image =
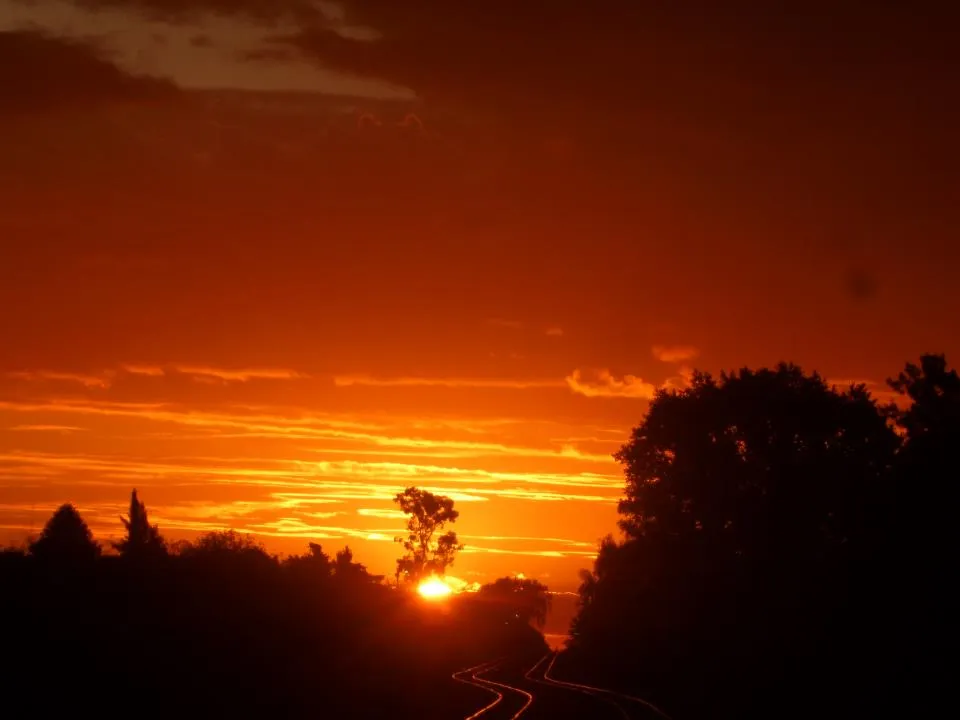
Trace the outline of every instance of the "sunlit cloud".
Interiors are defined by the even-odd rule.
[[[202,378],[208,378],[225,382],[248,382],[252,380],[294,380],[307,378],[307,375],[289,369],[261,368],[229,369],[201,366],[177,365],[172,369],[181,374]]]
[[[545,331],[545,335],[549,337],[562,337],[564,334],[564,330],[559,327],[555,326],[553,327],[548,327]]]
[[[609,455],[583,452],[568,443],[560,448],[537,448],[471,440],[446,440],[380,433],[394,423],[401,430],[423,429],[432,431],[457,430],[476,435],[509,425],[531,425],[522,421],[506,421],[502,419],[470,421],[397,418],[393,421],[376,422],[344,416],[317,415],[288,410],[289,415],[263,414],[256,408],[233,407],[237,412],[193,410],[163,403],[124,403],[87,399],[54,399],[40,402],[22,402],[0,401],[0,409],[26,413],[118,417],[178,425],[194,429],[194,434],[179,434],[182,439],[198,439],[214,433],[221,438],[273,438],[287,440],[343,441],[369,447],[333,448],[314,447],[308,451],[330,454],[349,451],[358,454],[390,454],[414,457],[480,457],[490,455],[573,459],[593,463],[609,463]],[[169,430],[157,436],[175,437]],[[250,414],[239,411],[249,409]]]
[[[617,476],[591,473],[565,474],[502,472],[451,467],[382,462],[363,463],[358,461],[320,462],[296,460],[266,460],[244,466],[231,466],[230,460],[184,463],[140,460],[122,457],[21,452],[0,453],[0,463],[15,467],[32,466],[64,471],[96,473],[101,480],[133,481],[163,478],[180,478],[188,482],[227,482],[254,486],[307,487],[324,493],[329,497],[345,499],[392,499],[397,492],[412,484],[468,502],[497,497],[545,501],[576,500],[592,502],[616,502],[616,496],[550,490],[522,486],[553,486],[615,491],[622,489],[622,482]],[[379,479],[382,483],[363,483],[363,479]]]
[[[7,373],[8,377],[35,382],[49,381],[56,382],[76,383],[88,388],[106,389],[110,387],[114,374],[111,370],[99,375],[43,370],[30,370],[28,371],[19,371]]]
[[[695,358],[699,355],[699,349],[695,347],[687,345],[671,346],[665,346],[657,345],[652,348],[652,352],[653,356],[662,362],[669,363],[679,363],[689,361]]]
[[[471,592],[477,592],[482,585],[476,581],[470,582],[458,577],[449,575],[443,575],[443,582],[449,586],[454,593]]]
[[[690,387],[692,383],[694,372],[692,368],[682,366],[676,371],[678,375],[668,378],[663,382],[663,388],[667,390],[682,390]]]
[[[121,371],[128,374],[135,375],[139,375],[151,377],[163,377],[165,373],[164,367],[156,366],[129,364],[121,365]]]
[[[543,550],[520,550],[490,547],[481,547],[473,545],[466,545],[461,552],[466,554],[479,553],[509,555],[529,556],[553,558],[563,558],[568,556],[593,558],[597,556],[597,551],[575,551]]]
[[[513,482],[579,487],[587,487],[621,489],[624,483],[619,475],[590,473],[571,474],[503,472],[445,466],[387,462],[365,462],[344,460],[336,462],[297,462],[300,466],[313,469],[317,473],[404,480],[425,480],[436,479],[451,482],[471,483],[475,482],[490,483]]]
[[[376,508],[360,508],[355,511],[361,516],[374,517],[382,519],[403,519],[407,516],[402,511],[393,509],[384,508],[380,509]]]
[[[564,544],[572,547],[591,548],[596,547],[596,542],[579,541],[561,538],[549,537],[519,536],[485,535],[468,535],[462,534],[458,536],[463,539],[473,540],[492,541],[527,542],[543,542]]]
[[[402,485],[385,485],[345,481],[303,481],[262,478],[240,478],[228,480],[223,478],[211,478],[209,482],[227,484],[236,487],[246,485],[252,487],[276,488],[280,490],[297,490],[301,493],[280,493],[286,497],[301,497],[304,502],[326,502],[331,500],[358,501],[392,501],[397,494],[406,488]],[[474,489],[461,489],[433,486],[417,486],[426,491],[444,495],[460,503],[487,502],[491,498],[480,494],[481,491]],[[304,490],[311,491],[304,494]]]
[[[17,432],[41,432],[68,433],[81,432],[86,429],[74,426],[57,425],[35,424],[25,424],[10,427],[9,430]]]
[[[415,377],[379,378],[363,375],[342,375],[334,377],[334,384],[338,387],[367,386],[374,387],[433,387],[453,389],[459,388],[474,389],[523,389],[562,388],[566,385],[561,381],[548,379],[527,379],[465,378],[437,378]]]
[[[160,378],[176,374],[190,376],[196,379],[206,379],[221,382],[237,382],[244,383],[254,380],[297,380],[310,378],[305,374],[294,370],[279,368],[245,368],[229,369],[206,366],[172,364],[168,366],[133,364],[119,365],[119,370],[108,369],[96,374],[89,374],[44,370],[34,370],[10,372],[7,377],[30,381],[52,381],[76,383],[88,388],[108,389],[112,386],[118,374]]]
[[[42,2],[9,2],[0,4],[0,31],[36,31],[77,42],[88,42],[95,37],[106,55],[125,73],[167,78],[187,89],[231,88],[252,91],[304,92],[345,96],[413,100],[416,96],[412,90],[375,78],[367,78],[325,67],[296,52],[277,52],[277,37],[294,36],[311,28],[354,42],[373,42],[380,36],[376,29],[347,22],[342,4],[328,1],[301,4],[298,12],[285,11],[276,3],[263,2],[263,7],[277,6],[268,22],[256,17],[264,11],[250,13],[248,3],[218,3],[216,8],[198,2],[190,24],[177,17],[181,4],[160,2],[88,3],[65,0],[46,0]],[[193,42],[199,34],[208,40],[202,43]]]
[[[576,368],[566,379],[566,384],[574,393],[593,398],[624,398],[653,399],[658,387],[633,375],[626,375],[621,379],[617,379],[606,369],[599,370],[592,379],[585,379],[582,372]]]

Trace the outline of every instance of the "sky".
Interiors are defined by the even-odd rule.
[[[0,485],[0,542],[22,542],[63,502],[75,502],[99,539],[115,538],[133,486],[168,539],[229,527],[257,534],[273,552],[298,552],[313,540],[332,552],[347,544],[373,571],[391,574],[403,522],[390,498],[413,484],[455,498],[464,548],[451,573],[471,584],[518,572],[570,591],[604,535],[615,532],[623,476],[612,458],[658,388],[682,388],[693,368],[712,372],[791,360],[839,384],[862,380],[886,400],[884,380],[925,351],[960,357],[958,105],[949,17],[915,3],[688,3],[682,10],[647,1],[529,2],[161,0],[0,0]]]

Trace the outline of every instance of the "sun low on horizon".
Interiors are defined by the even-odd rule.
[[[420,582],[416,589],[418,593],[424,600],[433,601],[441,600],[448,597],[453,594],[453,590],[442,577],[433,576]]]

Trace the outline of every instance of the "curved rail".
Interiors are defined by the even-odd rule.
[[[492,693],[496,696],[492,702],[466,718],[464,720],[474,720],[495,707],[503,700],[503,694],[493,688],[488,686],[476,678],[476,673],[484,670],[488,670],[500,664],[502,660],[490,661],[462,670],[453,673],[451,677],[456,681],[479,688]],[[471,679],[465,679],[458,676],[471,672]]]
[[[603,694],[607,699],[614,698],[640,704],[663,720],[672,720],[669,716],[657,707],[644,699],[602,688],[555,679],[549,675],[559,654],[554,652],[554,656],[544,672],[544,680],[555,685],[577,690],[591,694]],[[620,708],[626,718],[630,716]]]
[[[534,695],[522,689],[504,683],[481,677],[482,674],[496,669],[503,663],[503,659],[490,661],[453,673],[452,678],[459,682],[483,689],[495,695],[494,700],[473,714],[468,716],[465,720],[476,720],[500,704],[504,698],[503,690],[521,695],[526,699],[525,703],[515,714],[511,716],[510,720],[518,720],[534,701]],[[470,677],[460,677],[468,675]]]

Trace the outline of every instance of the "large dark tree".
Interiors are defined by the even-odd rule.
[[[455,522],[459,515],[451,498],[434,494],[415,487],[409,487],[393,499],[408,517],[406,538],[396,538],[404,547],[406,554],[397,561],[397,577],[402,576],[410,582],[418,582],[424,575],[441,574],[453,563],[455,555],[462,547],[454,531],[448,531],[435,538],[437,533],[442,531],[446,524]]]
[[[644,420],[615,457],[623,464],[627,481],[625,498],[620,504],[621,526],[629,536],[701,534],[748,558],[774,557],[781,563],[784,553],[808,552],[824,544],[838,544],[859,538],[865,506],[889,491],[888,476],[899,441],[863,385],[841,392],[831,388],[816,374],[806,376],[797,366],[782,364],[775,369],[747,370],[721,375],[719,381],[706,374],[695,375],[690,389],[658,393]]]
[[[863,385],[840,390],[792,365],[782,364],[772,369],[742,370],[718,377],[697,373],[687,389],[658,392],[645,417],[616,456],[626,475],[625,495],[619,506],[626,542],[604,541],[592,572],[583,576],[580,613],[574,625],[574,644],[595,658],[622,657],[615,669],[629,683],[641,676],[662,689],[679,682],[691,713],[740,703],[740,713],[749,714],[744,697],[763,707],[764,690],[776,696],[807,673],[817,673],[816,690],[836,689],[843,666],[863,664],[857,652],[869,656],[865,629],[881,615],[878,603],[885,596],[874,565],[869,561],[883,545],[893,499],[892,467],[900,440]]]
[[[138,499],[136,488],[131,493],[129,512],[128,518],[121,518],[126,530],[126,536],[120,541],[113,544],[121,556],[139,559],[162,557],[167,553],[165,543],[159,532],[158,527],[149,523],[147,512],[144,503]]]
[[[92,533],[76,509],[70,504],[63,504],[54,513],[45,526],[39,538],[30,543],[30,554],[42,562],[50,562],[61,566],[74,565],[83,565],[91,563],[101,554],[100,546],[94,541]]]
[[[956,451],[960,444],[960,378],[956,370],[948,369],[944,355],[923,355],[919,365],[908,363],[898,377],[888,381],[889,385],[904,397],[904,407],[891,409],[893,416],[905,435],[906,442],[900,463],[905,467],[911,466],[911,472],[925,476],[927,482],[955,480],[960,457]]]
[[[953,651],[953,637],[943,630],[954,623],[955,608],[952,590],[955,561],[955,505],[947,499],[960,477],[960,377],[955,369],[949,369],[944,355],[921,356],[919,364],[908,363],[902,373],[887,382],[903,397],[898,406],[891,407],[891,414],[904,436],[904,446],[898,457],[896,515],[891,525],[896,531],[891,553],[896,559],[889,572],[898,580],[889,589],[902,621],[893,627],[891,640],[902,648],[901,677],[912,680],[918,696],[932,698],[952,681],[939,658]]]

